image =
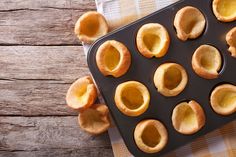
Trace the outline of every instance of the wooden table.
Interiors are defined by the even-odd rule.
[[[112,151],[109,139],[107,133],[100,136],[90,136],[79,129],[77,122],[77,118],[78,112],[67,107],[65,101],[65,93],[72,82],[78,78],[90,73],[89,72],[81,44],[77,40],[73,32],[74,25],[79,16],[83,13],[89,10],[95,10],[95,5],[94,0],[1,0],[0,3],[0,156],[8,157],[13,156],[77,156],[96,157],[101,156],[105,157],[112,156]]]

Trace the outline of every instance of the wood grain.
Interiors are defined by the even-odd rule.
[[[63,81],[69,83],[76,79],[89,73],[85,56],[83,50],[82,46],[1,46],[0,61],[0,79],[7,79],[39,79]]]
[[[78,45],[79,43],[75,36],[73,31],[74,25],[77,20],[84,12],[95,9],[95,4],[93,0],[49,0],[51,1],[45,0],[1,0],[0,7],[0,45]]]
[[[59,0],[61,1],[55,0],[49,0],[51,1],[45,0],[1,0],[0,7],[1,10],[4,11],[9,11],[23,9],[29,9],[48,8],[53,8],[64,9],[68,9],[81,10],[88,11],[92,9],[94,10],[95,8],[95,4],[94,0]]]
[[[77,121],[77,117],[71,116],[66,117],[0,117],[0,156],[13,156],[16,154],[22,156],[26,155],[29,156],[52,156],[56,155],[69,156],[103,156],[107,157],[112,155],[110,143],[106,134],[98,136],[92,136],[85,133],[78,128]]]
[[[26,150],[20,151],[22,150],[6,151],[0,151],[0,156],[5,157],[57,157],[55,156],[62,157],[113,157],[111,147],[106,147],[101,146],[101,147],[84,148],[80,149],[81,148],[73,149],[60,149],[62,148],[57,149],[53,149],[37,150]]]
[[[39,115],[43,116],[52,115],[77,115],[78,112],[67,107],[65,100],[65,96],[66,92],[70,85],[71,84],[67,84],[55,81],[43,81],[32,80],[34,81],[28,80],[15,80],[11,81],[1,80],[0,83],[0,106],[1,110],[0,111],[0,115],[4,115],[13,116],[17,115],[30,116],[35,116]]]
[[[65,100],[65,94],[71,83],[78,78],[89,74],[83,50],[73,31],[75,23],[81,14],[90,10],[95,10],[95,5],[94,0],[1,0],[0,5],[0,107],[0,157],[22,157],[31,156],[35,157],[62,156],[75,156],[88,157],[101,156],[108,157],[112,156],[112,150],[107,133],[100,136],[92,136],[84,132],[78,127],[77,120],[78,112],[67,107]]]
[[[89,74],[89,70],[88,70],[85,57],[82,51],[82,47],[80,46],[29,46],[2,46],[0,56],[0,109],[0,115],[28,115],[26,116],[35,115],[75,115],[78,113],[68,108],[65,101],[65,94],[71,83],[78,78]]]

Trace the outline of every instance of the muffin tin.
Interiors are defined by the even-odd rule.
[[[212,0],[182,0],[159,11],[153,13],[139,20],[112,32],[96,41],[89,50],[88,57],[88,66],[98,87],[110,110],[110,112],[129,150],[134,156],[151,157],[162,155],[190,142],[195,139],[213,130],[222,126],[227,123],[236,119],[236,115],[235,113],[229,116],[222,116],[214,112],[211,107],[209,99],[212,90],[219,84],[228,83],[236,85],[236,59],[230,56],[228,50],[228,46],[225,40],[225,36],[228,31],[236,25],[236,21],[229,23],[223,23],[217,20],[212,11]],[[107,40],[116,40],[121,42],[127,46],[131,54],[131,65],[126,74],[118,78],[115,78],[111,76],[104,76],[99,70],[96,64],[96,53],[99,46]],[[116,106],[114,100],[115,89],[119,84],[131,80],[142,82],[148,88],[151,98],[149,107],[142,115],[135,117],[129,117],[120,112]],[[146,23],[160,23],[168,30],[170,37],[170,46],[166,56],[159,58],[153,58],[149,59],[142,56],[138,51],[136,44],[136,35],[139,28]],[[157,153],[149,154],[142,152],[136,145],[134,138],[134,130],[137,124],[143,119],[156,119],[161,121],[167,129],[168,133],[168,142],[164,149]],[[158,66],[167,62],[175,62],[182,65],[186,69],[188,76],[188,82],[185,89],[178,95],[174,97],[166,97],[157,92],[153,80],[154,73]],[[173,127],[171,119],[172,112],[175,106],[179,103],[187,100],[196,100],[202,107],[206,115],[206,125],[199,131],[192,135],[184,135],[177,132]],[[206,21],[206,27],[203,34],[198,38],[193,40],[181,41],[177,38],[175,29],[173,25],[174,18],[177,11],[186,6],[192,6],[197,8],[204,14]],[[223,61],[219,77],[213,80],[209,80],[199,77],[193,70],[191,64],[192,55],[197,48],[203,44],[207,44],[215,46],[221,53]]]

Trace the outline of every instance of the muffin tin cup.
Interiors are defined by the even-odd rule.
[[[158,11],[153,13],[141,19],[126,26],[116,30],[101,38],[92,45],[88,54],[88,66],[99,89],[104,99],[110,110],[112,116],[128,149],[134,156],[151,157],[162,155],[188,143],[199,137],[220,127],[227,123],[236,119],[236,115],[235,113],[229,116],[222,116],[214,112],[210,104],[210,95],[215,86],[225,82],[236,85],[236,59],[232,57],[228,51],[228,46],[225,40],[225,36],[229,30],[236,26],[236,21],[229,23],[223,23],[217,20],[212,11],[212,0],[183,0]],[[129,69],[126,74],[118,78],[115,78],[111,76],[104,76],[99,70],[96,64],[96,53],[99,46],[107,40],[117,40],[127,46],[131,54],[131,64]],[[139,116],[135,117],[126,116],[116,107],[114,99],[116,87],[121,83],[132,80],[138,81],[144,84],[149,90],[151,99],[149,107],[144,113]],[[166,28],[170,36],[170,44],[168,52],[164,57],[158,58],[153,58],[149,59],[142,56],[139,52],[136,45],[136,35],[140,27],[148,23],[160,23]],[[202,107],[206,116],[206,123],[204,127],[196,133],[191,135],[184,135],[177,132],[173,127],[171,119],[172,111],[177,104],[186,100],[196,100]],[[152,154],[145,153],[138,148],[134,140],[134,129],[139,122],[146,119],[156,119],[162,122],[166,128],[168,133],[168,143],[160,152]],[[184,90],[179,95],[172,97],[166,97],[157,92],[153,80],[154,73],[158,66],[168,62],[174,62],[183,66],[188,74],[188,82]],[[173,25],[174,18],[177,11],[186,6],[192,6],[197,8],[204,14],[206,21],[206,27],[202,35],[196,39],[183,42],[177,38],[175,29]],[[220,51],[223,62],[218,79],[208,80],[200,77],[193,71],[191,63],[192,56],[194,52],[199,46],[205,44],[214,45]]]

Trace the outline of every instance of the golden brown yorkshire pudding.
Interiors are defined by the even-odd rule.
[[[234,0],[213,0],[212,7],[213,7],[213,11],[218,20],[224,22],[230,22],[236,20],[236,1]]]
[[[124,114],[128,116],[136,116],[140,115],[146,111],[149,105],[150,97],[150,95],[148,89],[142,83],[135,81],[128,81],[118,85],[115,92],[115,103],[119,110]]]
[[[179,94],[179,93],[183,91],[187,83],[188,79],[188,78],[187,74],[185,70],[181,65],[174,63],[164,63],[158,67],[154,75],[154,83],[159,93],[160,92],[162,95],[167,96],[175,96]]]
[[[165,27],[157,23],[151,23],[143,25],[140,29],[139,29],[137,34],[136,41],[137,47],[140,53],[144,56],[148,58],[150,58],[154,56],[157,57],[161,57],[165,55],[169,47],[170,41],[169,35]]]
[[[205,116],[204,112],[202,108],[197,102],[192,100],[193,101],[187,102],[183,102],[177,105],[174,109],[172,115],[172,123],[176,131],[177,131],[182,134],[191,134],[195,133],[201,129],[205,124]]]
[[[110,126],[109,113],[109,111],[106,105],[102,104],[96,104],[91,107],[81,112],[78,117],[78,121],[81,128],[87,132],[95,135],[100,134],[106,131],[107,131]]]
[[[205,18],[203,15],[197,8],[189,6],[186,6],[178,11],[175,17],[174,21],[174,25],[176,29],[177,33],[177,36],[180,40],[185,41],[188,39],[194,39],[200,36],[204,30],[205,26]]]
[[[233,28],[227,33],[226,38],[227,44],[230,46],[228,50],[231,54],[232,56],[236,58],[236,27]]]
[[[105,42],[98,48],[96,55],[96,62],[98,67],[100,71],[104,76],[111,75],[115,77],[119,77],[125,74],[129,68],[131,63],[131,56],[129,51],[126,47],[126,46],[119,42],[114,40],[109,40]]]
[[[74,109],[76,109],[83,110],[88,108],[93,104],[97,97],[97,91],[95,86],[90,76],[88,76],[80,78],[72,84],[67,92],[66,97],[66,101],[68,106]]]
[[[138,148],[144,152],[149,153],[156,153],[160,151],[164,148],[167,143],[168,139],[168,135],[167,131],[165,127],[160,121],[152,119],[147,119],[149,120],[144,120],[138,123],[138,124],[135,129],[134,134],[134,139]]]
[[[219,71],[221,67],[222,63],[222,61],[220,53],[215,47],[208,45],[201,45],[201,46],[197,48],[192,57],[192,67],[195,72],[200,76],[206,79],[213,79],[218,77],[219,75]]]
[[[212,92],[210,98],[210,102],[212,107],[215,112],[221,115],[228,115],[232,114],[236,112],[236,86],[229,84],[224,84],[216,87]]]
[[[79,40],[85,43],[91,43],[93,42],[100,37],[108,33],[108,26],[106,21],[102,14],[99,13],[95,11],[90,11],[88,12],[87,12],[80,17],[77,22],[76,22],[74,31]]]

